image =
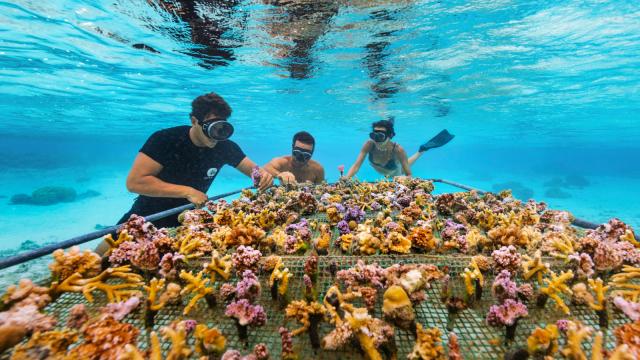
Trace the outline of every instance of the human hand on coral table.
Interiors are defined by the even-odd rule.
[[[296,184],[296,180],[294,175],[290,172],[286,171],[282,172],[280,172],[277,177],[283,185],[290,184]]]
[[[198,208],[202,207],[204,204],[208,199],[207,195],[202,192],[198,190],[190,187],[184,197],[190,202],[192,203]]]

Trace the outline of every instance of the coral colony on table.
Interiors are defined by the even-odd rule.
[[[26,279],[8,288],[0,300],[0,345],[5,357],[13,359],[278,359],[334,358],[395,359],[534,358],[601,359],[640,359],[640,245],[630,227],[615,218],[591,231],[573,228],[569,212],[548,209],[544,203],[518,201],[508,192],[479,194],[475,192],[432,195],[433,183],[415,178],[393,182],[365,183],[344,181],[330,185],[273,188],[261,194],[246,190],[238,200],[206,203],[206,208],[188,211],[180,215],[181,227],[160,230],[136,214],[120,227],[117,238],[106,237],[110,249],[103,260],[92,251],[75,249],[54,251],[49,286]],[[259,172],[253,172],[254,183],[259,182]]]

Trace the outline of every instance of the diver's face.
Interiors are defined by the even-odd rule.
[[[299,141],[296,141],[293,146],[292,153],[292,158],[294,163],[298,165],[303,165],[307,163],[310,159],[312,155],[313,149],[313,145],[303,143]]]
[[[385,140],[381,142],[374,142],[374,143],[378,149],[383,148],[389,143],[390,139],[390,138],[388,135]],[[372,130],[374,130],[374,132],[381,132],[386,134],[387,133],[387,129],[384,127],[376,127]]]
[[[193,133],[196,138],[197,138],[198,142],[204,146],[211,148],[215,147],[217,145],[218,141],[210,138],[204,134],[202,126],[194,116],[191,117],[192,127],[196,129]],[[211,115],[205,117],[205,121],[209,120],[215,116]]]

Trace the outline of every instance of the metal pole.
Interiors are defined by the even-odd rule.
[[[59,249],[63,249],[82,244],[106,235],[115,231],[119,228],[119,224],[96,231],[72,238],[58,243],[47,245],[37,249],[13,256],[2,259],[0,259],[0,270],[29,261],[50,254]],[[167,210],[144,217],[148,221],[153,221],[194,208],[194,204],[187,204],[182,206]],[[209,200],[216,200],[240,193],[246,189],[241,189],[209,197]]]

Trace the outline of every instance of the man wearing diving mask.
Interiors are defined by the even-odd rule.
[[[264,169],[280,180],[281,184],[292,184],[304,182],[311,182],[317,184],[323,182],[325,177],[324,170],[321,164],[311,158],[315,149],[315,140],[312,135],[304,131],[302,131],[295,134],[293,138],[291,155],[274,158],[264,166]]]
[[[198,97],[192,101],[191,126],[179,126],[157,131],[149,137],[140,150],[127,177],[126,186],[129,191],[140,195],[135,201],[131,209],[117,223],[123,223],[133,214],[145,216],[190,203],[200,206],[208,200],[206,193],[223,165],[230,165],[249,177],[256,164],[248,158],[237,144],[229,139],[234,131],[233,125],[226,120],[231,116],[232,109],[223,98],[213,92]],[[176,214],[153,222],[156,227],[170,227],[179,225]],[[259,169],[262,175],[259,187],[262,191],[273,184],[273,176],[263,169]]]

